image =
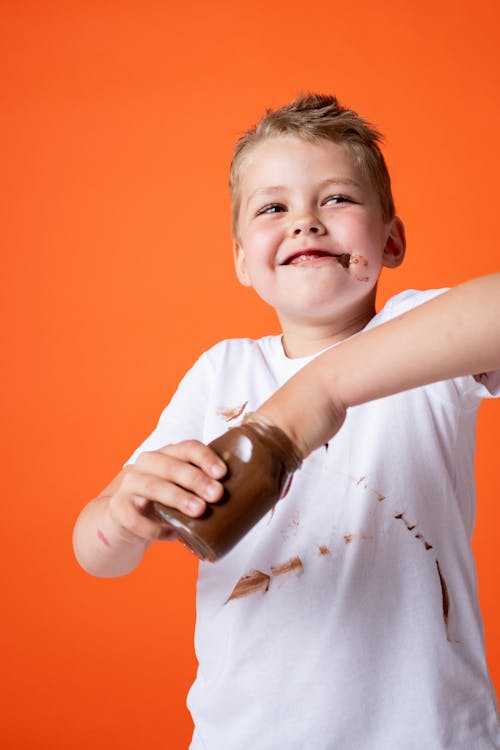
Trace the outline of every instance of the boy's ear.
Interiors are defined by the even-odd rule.
[[[237,240],[233,240],[233,253],[236,275],[241,284],[245,286],[251,286],[251,282],[247,272],[245,255],[243,249]]]
[[[391,268],[396,268],[402,263],[405,255],[406,245],[406,238],[404,225],[400,218],[396,216],[391,223],[389,233],[384,250],[383,257],[383,266]]]

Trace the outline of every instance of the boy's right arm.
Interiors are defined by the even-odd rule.
[[[197,517],[203,513],[207,502],[215,502],[222,497],[223,489],[220,481],[226,473],[226,466],[212,450],[201,442],[192,440],[166,446],[160,450],[145,452],[139,455],[135,464],[125,467],[100,495],[85,506],[76,522],[73,535],[73,544],[76,558],[82,568],[91,574],[101,577],[112,577],[124,575],[132,571],[140,562],[146,550],[153,541],[175,539],[175,533],[170,531],[166,525],[148,518],[148,507],[151,501],[157,501],[166,506],[177,508],[187,515]]]

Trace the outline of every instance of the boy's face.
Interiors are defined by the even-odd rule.
[[[376,286],[382,267],[399,265],[404,256],[404,231],[399,218],[384,224],[378,195],[346,147],[325,140],[317,143],[308,143],[289,136],[269,139],[255,146],[243,164],[240,184],[241,202],[237,239],[234,244],[236,271],[242,284],[254,287],[259,296],[275,308],[284,327],[288,323],[326,324],[343,315],[354,316],[373,315]]]

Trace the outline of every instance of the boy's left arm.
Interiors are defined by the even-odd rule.
[[[478,278],[463,284],[386,323],[355,336],[319,356],[292,378],[255,412],[280,428],[291,438],[303,457],[327,442],[340,428],[349,407],[441,380],[467,375],[473,375],[500,369],[500,273]]]

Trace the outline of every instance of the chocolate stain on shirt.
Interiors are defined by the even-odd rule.
[[[344,536],[344,540],[346,544],[349,544],[352,540],[352,534],[345,534]]]
[[[424,545],[426,550],[429,550],[433,548],[431,544],[428,543],[421,533],[417,533],[416,535],[415,533],[415,538],[422,542]]]
[[[411,524],[405,517],[405,513],[400,513],[395,515],[394,514],[394,518],[403,522],[410,533],[417,527],[417,524]],[[416,539],[422,543],[427,551],[433,549],[433,547],[425,538],[422,533],[417,531],[414,535]]]
[[[329,555],[331,554],[329,549],[328,546],[324,545],[318,545],[318,549],[320,556],[324,556]]]
[[[234,599],[242,598],[260,591],[265,594],[268,591],[270,583],[270,576],[267,574],[259,570],[253,570],[241,577],[236,584],[232,592],[226,601],[225,604]]]
[[[303,573],[303,565],[300,557],[296,556],[289,560],[284,563],[277,565],[271,567],[271,572],[273,576],[281,576],[286,574],[293,573],[298,576]]]
[[[225,421],[228,422],[238,418],[244,411],[248,403],[248,400],[239,406],[226,408],[224,407],[217,409],[217,413],[224,418]]]
[[[442,604],[443,618],[446,629],[447,629],[450,603],[450,600],[447,586],[444,578],[442,574],[438,560],[436,558],[436,565],[440,583],[442,598]]]
[[[290,536],[296,536],[300,525],[299,517],[299,513],[296,509],[293,514],[292,518],[285,529],[280,532],[283,540],[285,541],[289,539]]]
[[[397,520],[401,520],[405,525],[409,532],[416,528],[416,524],[411,525],[405,517],[404,518],[405,513],[399,513],[393,517]]]

